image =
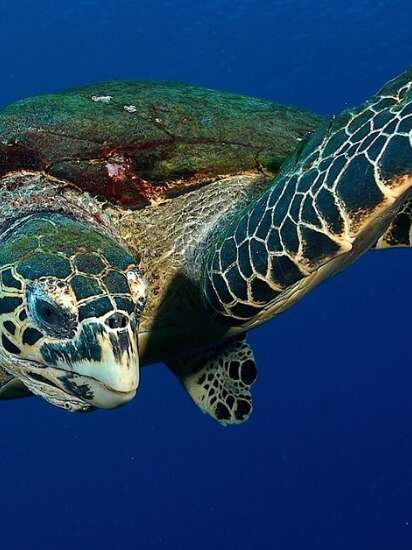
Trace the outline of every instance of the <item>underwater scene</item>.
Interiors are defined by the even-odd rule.
[[[0,171],[0,473],[0,549],[34,549],[313,550],[412,550],[412,293],[412,53],[410,0],[288,0],[97,0],[1,2]]]

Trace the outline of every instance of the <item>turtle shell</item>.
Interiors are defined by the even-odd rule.
[[[11,172],[26,171],[41,172],[122,205],[134,208],[193,189],[219,176],[263,169],[275,173],[284,159],[292,152],[301,138],[319,124],[319,117],[300,110],[286,107],[271,102],[179,83],[161,82],[126,82],[118,81],[89,86],[60,93],[35,97],[16,102],[0,113],[0,177]]]

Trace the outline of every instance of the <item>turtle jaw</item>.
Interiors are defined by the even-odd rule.
[[[73,341],[44,343],[38,351],[24,357],[16,357],[13,362],[5,360],[1,361],[7,371],[20,379],[31,392],[52,404],[70,411],[86,411],[98,408],[111,409],[124,405],[135,397],[139,384],[139,361],[137,335],[131,325],[122,330],[112,330],[98,323],[89,323]]]
[[[42,349],[42,354],[45,359],[49,359],[43,367],[42,375],[58,388],[70,395],[81,400],[94,408],[110,409],[124,405],[135,397],[139,384],[139,360],[137,338],[130,325],[126,329],[119,331],[106,329],[102,326],[94,325],[93,330],[85,334],[89,336],[94,332],[94,338],[90,338],[82,345],[81,340],[85,333],[81,333],[80,340],[69,345],[63,346],[48,346],[46,343]],[[71,351],[85,350],[85,355],[80,355]]]

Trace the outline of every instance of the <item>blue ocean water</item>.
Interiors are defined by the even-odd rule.
[[[0,548],[15,549],[122,548],[196,550],[222,549],[333,550],[410,550],[412,546],[412,452],[411,251],[369,253],[345,273],[325,283],[294,308],[251,334],[260,374],[255,390],[255,411],[249,423],[237,428],[221,428],[196,410],[169,372],[163,367],[145,368],[140,393],[134,402],[121,410],[73,416],[34,399],[0,403]],[[124,78],[174,79],[260,96],[330,115],[359,102],[412,63],[411,0],[252,0],[77,0],[58,2],[50,0],[2,2],[0,20],[1,105],[22,97],[100,80]]]

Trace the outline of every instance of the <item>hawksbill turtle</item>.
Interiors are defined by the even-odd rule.
[[[291,306],[320,282],[351,264],[368,249],[411,245],[412,135],[412,69],[387,84],[367,102],[330,120],[267,101],[171,82],[112,82],[21,100],[0,112],[0,394],[3,399],[35,394],[72,412],[119,406],[133,399],[139,384],[139,367],[156,362],[166,362],[198,407],[223,424],[236,424],[248,419],[252,410],[251,387],[256,378],[255,362],[245,333]]]

